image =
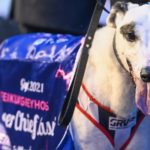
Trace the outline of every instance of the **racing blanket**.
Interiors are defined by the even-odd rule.
[[[38,33],[35,34],[28,34],[15,36],[3,42],[0,47],[0,117],[0,149],[27,150],[53,150],[57,149],[72,150],[73,146],[68,129],[58,125],[58,117],[70,84],[73,75],[77,60],[79,49],[81,49],[84,38],[80,36],[54,34]]]

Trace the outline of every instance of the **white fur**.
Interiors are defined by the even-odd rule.
[[[114,53],[112,44],[114,35],[116,31],[117,50],[118,50],[124,65],[128,69],[125,59],[125,56],[127,56],[132,60],[133,70],[135,75],[140,79],[140,69],[144,66],[150,65],[150,6],[146,5],[142,6],[135,6],[124,15],[123,17],[122,13],[117,23],[116,28],[114,28],[108,24],[107,26],[97,31],[94,38],[93,45],[90,51],[89,58],[83,82],[94,97],[104,105],[110,107],[117,115],[125,118],[130,116],[135,112],[137,108],[135,104],[135,90],[134,85],[128,72],[125,71],[118,62]],[[93,126],[88,122],[84,122],[83,119],[84,118],[80,111],[76,109],[73,117],[71,125],[73,136],[75,143],[75,148],[78,150],[111,150],[115,149],[105,140],[95,131]],[[130,150],[150,150],[150,119],[147,115],[143,121],[131,142],[126,149]],[[136,43],[129,43],[125,41],[123,37],[120,33],[120,27],[129,23],[133,21],[136,23],[136,28],[139,39]],[[82,99],[82,92],[80,92],[79,99]]]

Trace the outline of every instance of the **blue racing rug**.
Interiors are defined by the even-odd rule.
[[[0,131],[0,149],[25,150],[53,150],[57,149],[62,150],[73,150],[73,145],[68,128],[61,127],[58,123],[58,117],[66,96],[74,71],[79,50],[82,46],[84,38],[80,36],[53,34],[38,33],[34,34],[19,35],[8,39],[3,42],[0,47],[0,97],[1,101],[0,114],[0,121],[4,131]]]

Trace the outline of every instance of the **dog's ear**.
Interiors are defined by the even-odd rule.
[[[128,10],[136,7],[140,5],[131,3],[123,2],[116,2],[112,7],[111,11],[110,12],[109,16],[108,16],[106,21],[108,26],[110,26],[114,28],[118,27],[117,26],[122,20],[125,14]]]

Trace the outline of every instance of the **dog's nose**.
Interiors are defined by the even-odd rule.
[[[141,71],[140,75],[142,80],[145,82],[150,82],[150,67],[145,67],[147,68],[142,68]]]

